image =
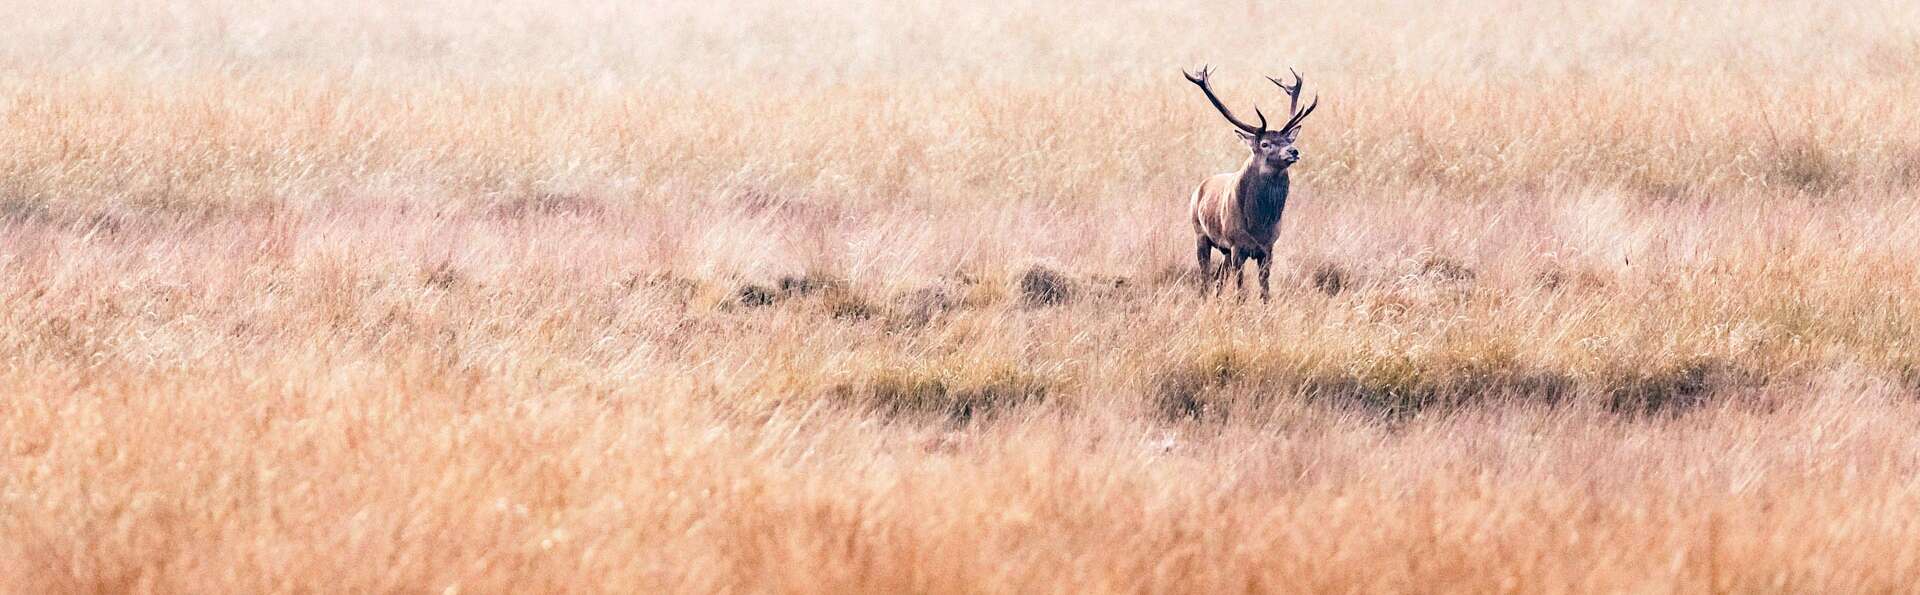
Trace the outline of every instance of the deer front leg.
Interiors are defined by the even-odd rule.
[[[1266,304],[1269,300],[1269,278],[1272,259],[1271,251],[1263,251],[1255,257],[1258,268],[1261,301]]]
[[[1243,299],[1246,293],[1243,272],[1245,263],[1249,256],[1248,252],[1243,249],[1236,247],[1231,250],[1228,260],[1231,264],[1230,274],[1233,280],[1236,293],[1236,299]],[[1222,288],[1224,292],[1224,282]]]

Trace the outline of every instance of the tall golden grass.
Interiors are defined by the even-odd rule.
[[[1333,3],[785,3],[76,1],[53,6],[7,0],[0,30],[0,590],[8,592],[1832,592],[1908,590],[1920,576],[1920,402],[1920,202],[1920,6],[1891,0],[1544,3],[1497,0]],[[1324,102],[1306,127],[1269,305],[1196,297],[1184,201],[1202,175],[1237,166],[1244,150],[1177,70],[1205,62],[1235,106],[1280,101],[1262,75],[1297,67]]]

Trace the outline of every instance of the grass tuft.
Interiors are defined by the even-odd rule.
[[[1420,261],[1418,271],[1420,275],[1446,282],[1459,283],[1473,282],[1477,275],[1472,268],[1457,260],[1449,257],[1432,254],[1427,254]]]
[[[1802,139],[1778,148],[1772,153],[1770,167],[1767,171],[1768,183],[1789,188],[1801,193],[1817,195],[1827,194],[1845,185],[1849,177],[1848,168],[1831,154],[1831,150],[1811,139]]]
[[[880,369],[853,382],[837,386],[832,393],[839,399],[886,417],[919,420],[941,420],[957,425],[988,419],[1013,410],[1044,401],[1050,392],[1056,389],[1056,382],[1046,377],[1024,371],[1013,365],[973,363],[959,364],[924,363]]]
[[[1047,306],[1065,303],[1075,294],[1074,281],[1066,274],[1043,265],[1036,265],[1026,270],[1020,277],[1019,286],[1023,302],[1032,306]]]
[[[1912,428],[1920,425],[1920,232],[1920,50],[1912,1],[1426,2],[1303,2],[791,2],[16,0],[0,34],[0,592],[464,592],[1103,592],[1907,592],[1920,572],[1905,514],[1920,497]],[[1323,104],[1306,122],[1275,258],[1294,276],[1267,302],[1197,292],[1190,196],[1206,176],[1241,166],[1248,148],[1175,67],[1213,59],[1220,98],[1244,116],[1287,100],[1264,78],[1297,68]]]
[[[1252,358],[1236,350],[1223,348],[1210,351],[1189,362],[1158,373],[1151,381],[1150,387],[1153,407],[1164,420],[1197,420],[1225,416],[1228,399],[1221,392],[1258,371]]]
[[[1622,414],[1636,416],[1669,415],[1687,412],[1708,403],[1717,390],[1754,384],[1758,379],[1721,358],[1697,357],[1650,369],[1632,368],[1617,372],[1611,377],[1599,381],[1605,385],[1606,403],[1609,410]]]
[[[591,217],[602,213],[606,210],[599,202],[579,194],[548,192],[535,192],[513,195],[486,205],[487,216],[505,220],[520,220],[544,217],[570,216],[575,217]]]
[[[1492,395],[1511,395],[1552,400],[1559,398],[1566,386],[1532,381],[1509,383],[1503,381],[1524,376],[1508,362],[1452,366],[1443,361],[1365,354],[1340,354],[1330,357],[1309,357],[1298,353],[1217,349],[1154,376],[1151,383],[1155,405],[1163,418],[1225,420],[1238,413],[1253,413],[1297,396],[1306,402],[1364,411],[1388,420],[1403,419],[1425,411],[1471,403]]]
[[[1344,267],[1333,263],[1321,263],[1313,268],[1309,276],[1312,287],[1329,296],[1336,296],[1350,288],[1354,284],[1351,276]]]
[[[448,259],[440,259],[423,268],[419,275],[423,286],[439,289],[450,289],[462,284],[465,277],[455,265]]]

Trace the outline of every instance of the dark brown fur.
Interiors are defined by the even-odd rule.
[[[1214,175],[1201,183],[1191,196],[1190,211],[1196,235],[1196,253],[1204,289],[1217,285],[1223,292],[1227,275],[1233,277],[1236,288],[1244,294],[1243,270],[1246,259],[1254,259],[1258,265],[1261,300],[1268,300],[1272,250],[1290,189],[1289,167],[1300,159],[1300,152],[1294,145],[1301,121],[1317,107],[1317,100],[1302,111],[1297,104],[1301,82],[1296,72],[1293,86],[1269,78],[1290,95],[1290,112],[1287,124],[1277,130],[1269,130],[1263,113],[1258,126],[1251,125],[1234,116],[1212,91],[1207,68],[1197,74],[1187,73],[1188,80],[1199,86],[1213,106],[1234,126],[1253,153],[1239,171]],[[1212,265],[1212,253],[1217,250],[1227,257],[1217,272]]]
[[[1232,276],[1236,289],[1244,291],[1243,268],[1246,260],[1253,259],[1257,265],[1262,300],[1268,299],[1273,246],[1276,240],[1290,185],[1289,176],[1284,169],[1273,170],[1262,166],[1261,160],[1250,159],[1240,171],[1218,174],[1203,181],[1191,197],[1190,210],[1196,236],[1196,254],[1204,283],[1224,287],[1226,276]],[[1212,254],[1216,249],[1226,258],[1217,272],[1211,265]]]

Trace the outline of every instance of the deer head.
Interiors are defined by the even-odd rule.
[[[1289,68],[1294,80],[1292,86],[1272,77],[1267,78],[1289,95],[1290,104],[1288,118],[1284,126],[1276,130],[1269,129],[1267,119],[1256,105],[1254,110],[1259,120],[1259,126],[1250,125],[1233,114],[1216,95],[1210,85],[1211,68],[1203,66],[1198,73],[1182,71],[1186,78],[1200,88],[1211,103],[1248,144],[1256,163],[1275,170],[1281,170],[1300,160],[1300,151],[1295,145],[1301,123],[1305,117],[1317,108],[1318,96],[1304,109],[1300,109],[1298,100],[1303,83],[1298,73]]]

